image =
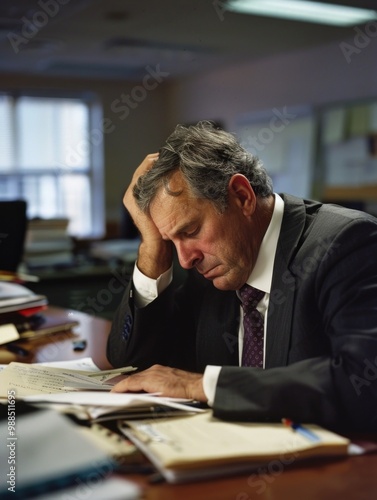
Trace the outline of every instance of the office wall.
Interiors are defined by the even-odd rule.
[[[336,43],[309,50],[298,50],[293,53],[277,56],[251,63],[238,64],[228,68],[211,72],[203,76],[194,76],[172,86],[170,97],[170,110],[169,115],[171,124],[182,122],[190,123],[202,119],[212,119],[222,121],[226,128],[233,131],[240,115],[261,110],[270,110],[275,107],[281,109],[285,106],[322,105],[336,101],[359,99],[377,96],[377,33],[363,34],[351,28],[347,33],[347,38]]]

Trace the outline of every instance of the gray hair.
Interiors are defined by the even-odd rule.
[[[133,192],[140,210],[149,213],[151,203],[162,186],[171,196],[177,196],[182,192],[174,192],[169,189],[169,181],[173,172],[179,169],[195,197],[210,200],[221,214],[228,207],[228,185],[232,176],[237,173],[243,174],[249,181],[256,195],[260,197],[269,197],[272,193],[272,182],[263,166],[261,161],[243,148],[233,135],[218,128],[212,122],[202,121],[195,125],[189,126],[178,125],[168,139],[160,151],[159,157],[152,168],[138,179]]]

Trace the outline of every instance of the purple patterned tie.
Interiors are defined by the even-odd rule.
[[[242,366],[258,367],[263,368],[264,327],[263,315],[255,308],[264,295],[264,292],[246,284],[239,290],[239,293],[244,314],[244,336],[242,358]]]

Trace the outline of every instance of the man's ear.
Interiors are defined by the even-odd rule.
[[[242,209],[244,215],[249,216],[253,214],[255,210],[256,204],[256,196],[252,187],[248,179],[244,175],[240,174],[234,174],[230,179],[228,187],[229,201],[233,200],[234,203]]]

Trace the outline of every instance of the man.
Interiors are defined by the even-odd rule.
[[[236,420],[275,421],[285,417],[299,421],[313,422],[335,429],[376,430],[377,423],[377,219],[364,213],[275,193],[261,162],[242,148],[231,134],[217,129],[206,121],[190,127],[178,126],[159,153],[148,155],[136,171],[124,198],[124,203],[140,232],[141,242],[133,276],[114,320],[108,343],[108,358],[114,366],[136,365],[141,371],[124,379],[115,386],[114,391],[156,391],[168,396],[189,397],[210,404],[216,417]],[[262,291],[257,306],[258,325],[244,324],[240,299],[245,283]],[[176,251],[181,266],[189,272],[182,285],[172,280],[173,247]],[[260,360],[244,360],[243,353],[248,353],[250,334],[253,342],[258,338],[263,343],[254,349]]]

